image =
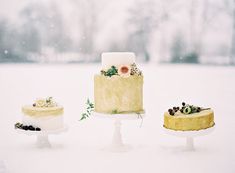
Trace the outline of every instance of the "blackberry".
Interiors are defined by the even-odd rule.
[[[29,130],[29,127],[26,125],[21,128],[24,130]]]
[[[35,130],[37,131],[41,131],[41,129],[37,127],[36,128]]]
[[[200,112],[201,110],[201,108],[199,106],[197,109],[197,112]]]
[[[28,128],[29,130],[34,131],[35,129],[31,124]]]

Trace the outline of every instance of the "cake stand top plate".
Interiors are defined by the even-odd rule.
[[[203,136],[209,134],[214,131],[215,127],[215,124],[214,126],[206,129],[191,131],[186,131],[174,130],[168,129],[164,127],[163,128],[163,129],[165,133],[173,136],[184,137],[192,137]]]
[[[145,117],[145,112],[141,113],[134,113],[118,114],[110,114],[95,112],[93,112],[93,115],[96,117],[113,119],[118,120],[132,120],[141,119]]]
[[[58,134],[64,132],[66,132],[68,129],[68,125],[64,125],[63,127],[55,130],[50,130],[44,131],[46,130],[42,131],[44,130],[38,131],[34,131],[19,129],[14,129],[19,133],[29,135],[43,135],[54,134]]]

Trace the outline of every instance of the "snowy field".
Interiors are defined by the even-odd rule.
[[[140,127],[141,120],[123,121],[122,126],[123,141],[133,146],[129,152],[121,153],[109,153],[100,149],[111,142],[113,130],[113,120],[92,117],[83,122],[79,122],[80,115],[85,109],[85,102],[88,97],[93,99],[93,75],[99,71],[100,65],[96,65],[0,65],[0,173],[5,169],[7,173],[114,173],[155,173],[159,172],[170,173],[174,172],[187,173],[235,173],[235,67],[223,67],[188,65],[141,65],[145,76],[144,91],[144,105],[147,114],[142,127]],[[60,135],[53,135],[49,137],[52,144],[52,149],[39,149],[34,146],[36,136],[28,136],[16,133],[14,129],[14,123],[21,120],[21,106],[33,102],[36,97],[52,96],[65,107],[65,120],[69,127],[69,131]],[[182,101],[201,106],[212,107],[215,112],[216,127],[213,133],[206,136],[195,138],[196,151],[184,151],[185,140],[165,134],[162,128],[164,111],[173,106],[180,105]]]

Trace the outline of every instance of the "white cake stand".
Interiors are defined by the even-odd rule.
[[[195,150],[194,145],[194,138],[200,136],[204,136],[209,134],[213,132],[215,128],[215,126],[205,129],[196,131],[181,131],[171,130],[164,127],[163,128],[165,133],[169,135],[180,137],[186,138],[186,150],[189,151],[193,151]]]
[[[121,121],[124,120],[135,120],[139,119],[142,120],[145,116],[145,114],[144,113],[140,114],[135,113],[123,114],[107,114],[103,113],[93,112],[94,117],[103,118],[114,120],[114,131],[111,145],[103,149],[113,152],[126,152],[130,150],[132,146],[124,144],[122,139],[121,128]]]
[[[59,134],[63,132],[66,132],[68,130],[68,126],[67,125],[63,125],[65,126],[59,129],[46,131],[33,131],[20,129],[16,129],[17,132],[21,134],[25,134],[30,136],[32,135],[36,135],[37,139],[36,142],[36,146],[39,148],[50,148],[51,146],[50,142],[49,141],[49,135],[52,134]]]

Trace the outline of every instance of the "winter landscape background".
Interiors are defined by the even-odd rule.
[[[4,0],[0,0],[0,173],[71,173],[121,173],[154,173],[158,172],[171,173],[235,173],[235,127],[235,105],[235,0],[96,0]],[[100,57],[101,53],[109,51],[132,51],[136,53],[138,66],[144,73],[144,106],[146,115],[140,128],[141,120],[122,122],[122,131],[124,142],[132,146],[130,151],[122,153],[107,152],[101,149],[111,143],[113,131],[113,120],[92,117],[82,122],[78,121],[85,109],[85,103],[87,99],[93,100],[93,76],[101,70]],[[52,147],[40,149],[35,146],[35,136],[29,136],[17,133],[14,128],[14,124],[22,119],[21,112],[21,107],[26,104],[31,104],[36,98],[53,96],[58,103],[64,106],[64,114],[65,122],[69,127],[69,131],[63,134],[50,136]],[[167,135],[163,130],[163,113],[171,107],[180,105],[182,101],[200,106],[211,107],[215,113],[215,130],[210,135],[195,138],[195,151],[185,151],[185,139]]]
[[[44,0],[40,1],[32,0],[19,1],[15,0],[1,1],[0,14],[0,63],[23,62],[56,63],[93,62],[100,61],[100,53],[110,51],[132,51],[136,53],[139,61],[150,62],[194,63],[232,65],[235,63],[235,0],[122,0],[118,1],[110,0],[63,0],[59,1],[53,0]]]

